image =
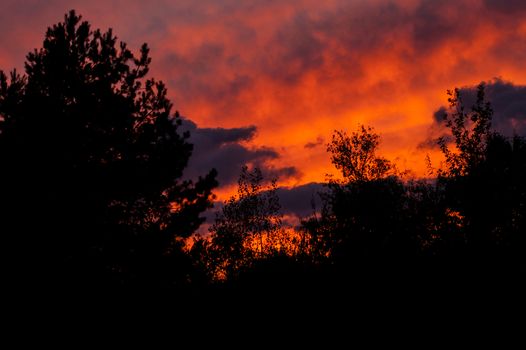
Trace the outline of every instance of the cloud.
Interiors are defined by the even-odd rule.
[[[441,106],[433,115],[433,119],[435,123],[442,124],[445,119],[448,111],[446,107],[445,106]]]
[[[492,128],[501,134],[511,138],[513,135],[526,136],[526,85],[516,85],[500,78],[496,78],[485,83],[486,100],[491,103],[493,111]],[[446,129],[444,116],[449,112],[447,106],[442,106],[433,113],[433,122],[428,131],[428,137],[423,141],[419,143],[418,148],[424,150],[439,149],[437,141],[439,137],[445,138],[447,142],[452,142],[453,138]],[[477,86],[465,86],[459,89],[462,100],[467,113],[476,102]]]
[[[324,141],[324,139],[322,136],[318,136],[314,142],[309,142],[304,145],[304,148],[310,149],[315,148],[319,146],[323,145]]]
[[[245,127],[231,128],[228,129],[224,128],[198,128],[197,124],[186,118],[181,118],[181,130],[190,132],[193,142],[197,143],[199,147],[213,148],[221,146],[225,144],[236,143],[251,140],[255,135],[257,130],[256,126],[253,125]]]
[[[308,183],[306,184],[294,187],[282,187],[278,189],[277,193],[280,199],[280,203],[282,207],[282,213],[286,215],[290,215],[302,218],[309,216],[315,211],[319,211],[321,208],[321,201],[319,193],[324,191],[326,187],[321,183]]]
[[[210,169],[215,168],[218,172],[218,180],[221,186],[230,186],[236,183],[243,165],[248,164],[259,167],[266,177],[285,179],[292,177],[299,177],[301,173],[294,167],[276,167],[268,164],[268,162],[279,157],[278,151],[268,147],[251,147],[246,144],[253,139],[257,131],[255,126],[232,128],[200,128],[192,121],[186,118],[182,118],[180,132],[190,132],[190,142],[195,146],[185,174],[186,178],[196,178],[207,173]]]
[[[526,85],[516,85],[500,78],[496,78],[485,83],[486,100],[490,102],[494,112],[492,122],[492,128],[502,134],[509,137],[515,135],[526,136]],[[462,100],[467,111],[476,103],[477,86],[466,86],[459,89]],[[441,106],[434,114],[434,125],[431,127],[434,134],[444,131],[444,116],[448,112],[447,107]]]
[[[507,136],[517,135],[526,136],[526,85],[514,85],[513,83],[505,81],[501,79],[496,79],[487,83],[486,94],[487,92],[487,98],[491,103],[494,110],[494,115],[492,123],[494,128],[501,133]],[[474,95],[475,91],[472,87],[471,89],[463,89],[464,93]]]
[[[308,183],[299,186],[287,187],[278,187],[277,192],[281,207],[280,212],[283,216],[283,225],[290,227],[297,227],[300,223],[301,219],[308,217],[315,212],[317,213],[321,210],[322,204],[320,193],[325,192],[327,187],[322,183]],[[208,230],[213,224],[218,213],[220,213],[224,206],[224,201],[216,201],[213,208],[206,211],[202,214],[206,221],[199,229],[198,233],[205,236],[209,234]]]
[[[515,14],[526,11],[526,3],[522,0],[484,0],[484,2],[488,8],[488,9],[496,11],[507,14]]]
[[[426,131],[433,122],[433,113],[446,101],[445,90],[455,86],[469,86],[496,76],[501,76],[519,86],[526,84],[524,65],[526,58],[526,3],[521,0],[448,0],[440,1],[418,0],[330,0],[326,1],[228,0],[155,0],[149,3],[119,0],[50,0],[45,2],[4,0],[0,4],[0,13],[9,13],[0,23],[0,45],[3,49],[0,58],[0,68],[23,67],[24,54],[41,44],[46,27],[62,19],[63,13],[73,7],[97,28],[113,27],[120,40],[128,42],[130,48],[138,48],[142,42],[148,42],[152,49],[152,75],[165,81],[177,109],[201,126],[234,129],[242,125],[257,125],[257,136],[221,144],[213,153],[234,154],[246,160],[258,159],[268,167],[279,169],[290,167],[302,170],[302,181],[322,182],[331,165],[322,147],[316,147],[317,136],[327,139],[333,130],[352,127],[360,123],[372,125],[382,134],[397,135],[397,141],[383,143],[388,158],[406,157],[407,164],[425,169],[422,154],[414,150],[427,136]],[[239,164],[225,159],[233,168],[224,167],[225,183],[232,180]],[[213,163],[213,156],[195,149],[203,167]],[[510,129],[507,118],[500,127]],[[212,134],[221,132],[211,127]]]

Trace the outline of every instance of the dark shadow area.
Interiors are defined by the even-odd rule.
[[[12,71],[9,77],[0,73],[0,204],[3,245],[15,286],[39,289],[129,287],[182,287],[198,277],[192,270],[193,264],[182,250],[184,239],[190,236],[203,220],[199,215],[211,205],[212,189],[216,184],[214,170],[195,183],[180,180],[193,146],[187,142],[188,135],[176,132],[180,121],[166,95],[166,88],[162,82],[146,78],[150,62],[148,46],[143,45],[137,57],[109,31],[94,30],[73,11],[66,15],[64,21],[48,29],[42,48],[27,54],[24,76]]]

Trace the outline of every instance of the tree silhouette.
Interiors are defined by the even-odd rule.
[[[485,100],[485,84],[480,84],[477,88],[477,97],[475,105],[467,112],[458,88],[453,91],[448,91],[449,96],[448,100],[451,113],[445,115],[444,118],[446,127],[450,130],[454,140],[456,151],[450,149],[446,138],[442,137],[438,139],[438,144],[446,159],[447,170],[447,174],[456,176],[466,174],[484,160],[485,156],[487,143],[492,134],[491,129],[491,123],[493,112],[490,103]]]
[[[15,70],[8,77],[0,71],[0,179],[1,231],[9,241],[13,267],[24,279],[41,278],[36,283],[56,281],[89,283],[136,284],[183,284],[188,278],[187,267],[192,265],[181,253],[182,239],[190,236],[203,220],[199,215],[211,205],[212,189],[216,184],[214,170],[194,183],[180,180],[192,151],[192,145],[187,142],[188,134],[179,135],[176,128],[180,123],[178,113],[172,114],[172,104],[167,98],[167,90],[162,82],[146,78],[151,60],[147,44],[142,45],[139,56],[134,55],[123,42],[118,42],[111,29],[104,33],[94,29],[72,10],[62,23],[57,24],[47,30],[43,47],[28,54],[25,66],[26,75],[19,75]]]
[[[335,131],[332,137],[332,141],[327,147],[327,151],[331,153],[331,160],[336,169],[340,170],[344,179],[350,182],[375,180],[385,177],[392,169],[392,165],[387,159],[375,156],[381,139],[378,134],[374,133],[374,129],[370,127],[366,127],[362,125],[358,131],[352,133],[350,137],[343,131]]]
[[[178,134],[179,116],[168,99],[165,84],[147,77],[151,60],[146,44],[136,56],[109,31],[94,30],[72,10],[62,22],[48,29],[42,48],[28,54],[24,74],[0,72],[0,229],[7,266],[23,286],[37,287],[92,286],[136,286],[140,287],[206,285],[211,280],[228,280],[223,286],[279,287],[296,285],[317,290],[312,281],[329,286],[329,294],[351,280],[358,283],[374,279],[414,285],[424,275],[447,286],[462,282],[466,276],[479,276],[483,280],[509,274],[519,281],[526,271],[526,140],[522,137],[507,138],[491,130],[493,110],[486,100],[484,84],[478,85],[475,105],[466,108],[459,89],[449,92],[449,105],[444,124],[450,135],[437,140],[446,162],[435,179],[402,180],[391,161],[377,155],[381,137],[372,128],[362,126],[355,132],[336,131],[327,147],[332,162],[342,175],[328,180],[321,210],[303,221],[300,232],[290,232],[282,223],[276,181],[266,184],[259,169],[242,168],[237,193],[224,203],[206,237],[197,238],[187,254],[186,242],[203,221],[200,214],[212,206],[215,170],[194,182],[181,179],[192,150],[187,133]],[[370,289],[387,284],[365,283]]]
[[[382,265],[385,260],[415,255],[417,244],[413,234],[405,225],[404,219],[407,197],[404,185],[393,173],[394,169],[389,160],[376,156],[381,137],[370,127],[360,126],[359,130],[348,136],[344,131],[336,131],[327,149],[331,154],[331,159],[336,168],[341,171],[342,180],[330,178],[325,192],[321,194],[323,205],[320,215],[303,221],[303,227],[309,234],[310,238],[321,251],[314,254],[322,257],[329,255],[329,259],[340,271],[341,277],[345,276],[344,271],[348,269],[361,272],[374,271],[373,266]]]
[[[217,216],[215,222],[210,228],[210,240],[206,247],[206,258],[213,275],[217,277],[231,279],[236,277],[242,269],[247,269],[257,260],[265,259],[285,249],[286,242],[282,241],[284,237],[282,230],[282,218],[279,201],[276,191],[276,182],[272,181],[268,186],[264,186],[262,172],[257,167],[250,171],[247,166],[244,166],[239,177],[237,194],[224,203],[222,210]]]
[[[453,92],[449,92],[450,112],[445,115],[446,125],[453,137],[453,141],[450,145],[444,137],[438,141],[446,160],[446,168],[438,172],[438,182],[444,187],[446,206],[461,219],[461,232],[464,236],[467,250],[466,257],[481,264],[486,264],[494,268],[503,261],[514,260],[513,264],[526,266],[522,250],[526,247],[524,233],[526,229],[524,225],[526,189],[524,181],[526,177],[526,143],[523,137],[516,136],[511,140],[491,130],[493,112],[490,103],[485,100],[485,84],[480,84],[477,89],[477,100],[468,112],[457,89]]]

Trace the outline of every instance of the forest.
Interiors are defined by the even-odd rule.
[[[417,179],[405,177],[394,162],[380,155],[381,136],[371,125],[335,131],[326,147],[328,157],[340,175],[328,178],[319,196],[321,203],[294,228],[284,223],[278,194],[279,184],[256,167],[246,166],[240,169],[237,193],[224,202],[206,234],[195,234],[204,220],[203,213],[212,208],[218,183],[215,168],[192,181],[183,177],[193,150],[189,133],[180,131],[181,117],[173,108],[164,83],[148,76],[151,60],[146,43],[135,54],[110,31],[95,30],[72,10],[63,21],[48,28],[42,47],[27,54],[24,73],[0,71],[0,227],[9,276],[15,284],[32,289],[141,289],[216,294],[290,290],[335,292],[409,289],[415,286],[445,290],[449,288],[491,286],[508,288],[523,281],[526,271],[526,139],[524,135],[504,136],[492,128],[493,110],[482,83],[478,86],[475,104],[467,105],[459,88],[448,91],[449,107],[442,117],[449,133],[435,141],[445,160],[440,164],[428,163],[429,177]]]

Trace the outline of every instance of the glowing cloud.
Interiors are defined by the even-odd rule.
[[[0,68],[21,67],[24,53],[39,46],[45,27],[58,21],[68,9],[74,8],[96,27],[113,27],[118,35],[133,48],[147,41],[152,48],[153,75],[167,82],[176,107],[202,128],[239,128],[254,124],[258,132],[242,140],[244,151],[261,153],[267,167],[277,169],[296,169],[283,178],[283,184],[289,186],[322,181],[327,172],[333,172],[323,143],[334,129],[353,129],[360,123],[372,124],[383,136],[382,149],[386,156],[397,160],[400,168],[411,168],[418,174],[423,173],[425,152],[419,145],[426,139],[435,111],[446,102],[445,90],[458,86],[472,86],[480,81],[500,77],[509,84],[526,85],[526,6],[523,1],[471,0],[433,1],[418,0],[402,1],[365,0],[299,1],[226,0],[180,1],[75,1],[53,0],[43,3],[6,0],[0,5],[0,12],[10,14],[0,22],[1,38]]]

